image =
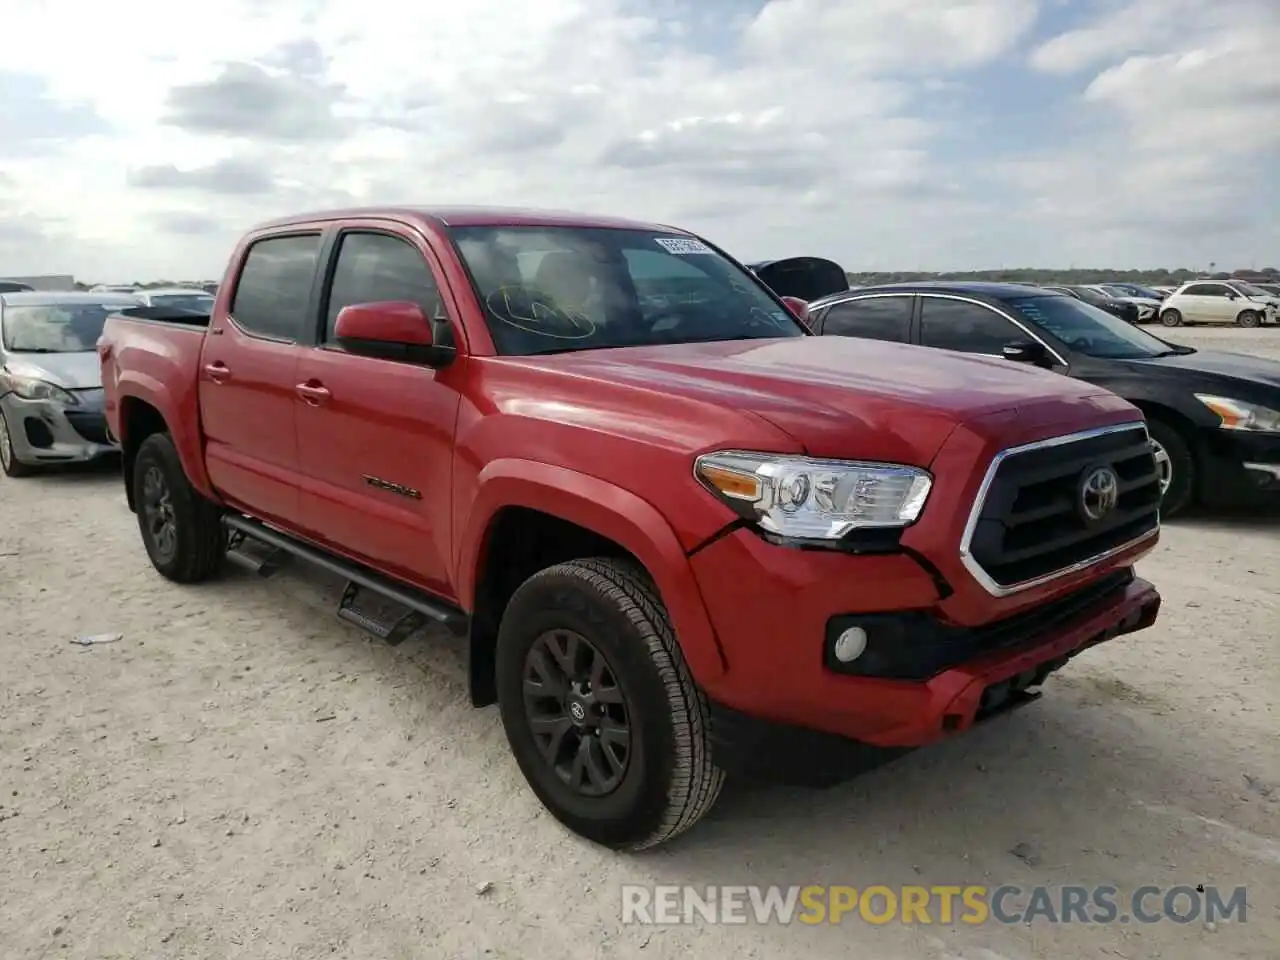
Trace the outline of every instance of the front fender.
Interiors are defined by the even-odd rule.
[[[632,554],[647,570],[661,594],[686,661],[695,679],[703,685],[725,673],[726,663],[685,553],[670,525],[654,506],[633,493],[608,482],[561,467],[522,459],[503,459],[489,463],[477,477],[478,490],[459,543],[456,580],[459,598],[464,609],[474,609],[476,582],[489,527],[500,510],[507,507],[522,507],[545,513],[586,528],[617,543]]]

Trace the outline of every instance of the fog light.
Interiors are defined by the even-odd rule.
[[[866,650],[868,638],[865,630],[860,627],[852,627],[843,631],[836,640],[833,647],[833,652],[836,659],[843,663],[848,663],[857,659]]]

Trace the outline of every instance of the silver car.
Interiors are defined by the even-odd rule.
[[[140,304],[134,296],[106,293],[28,292],[0,294],[0,466],[8,477],[29,475],[42,465],[89,461],[118,451],[108,436],[103,411],[103,395],[96,344],[109,313]]]

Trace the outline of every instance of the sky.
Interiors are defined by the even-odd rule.
[[[745,261],[795,255],[826,255],[852,271],[993,269],[1003,267],[1280,267],[1280,8],[1275,0],[508,0],[225,0],[202,6],[145,0],[5,0],[5,55],[0,60],[0,275],[71,273],[88,280],[217,279],[238,235],[262,219],[314,209],[396,203],[502,204],[608,213],[683,226],[711,239]]]

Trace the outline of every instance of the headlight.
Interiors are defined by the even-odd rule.
[[[789,455],[728,451],[699,456],[695,464],[695,475],[721,501],[767,532],[792,541],[836,541],[857,529],[906,527],[921,515],[933,482],[929,472],[913,467],[881,463],[818,459]]]
[[[49,382],[34,378],[6,374],[0,376],[0,385],[7,385],[12,392],[21,398],[28,400],[46,400],[58,402],[67,405],[78,405],[79,401],[74,394]]]
[[[1221,418],[1220,428],[1225,429],[1249,432],[1280,433],[1280,412],[1269,408],[1213,395],[1195,394],[1197,399]]]

